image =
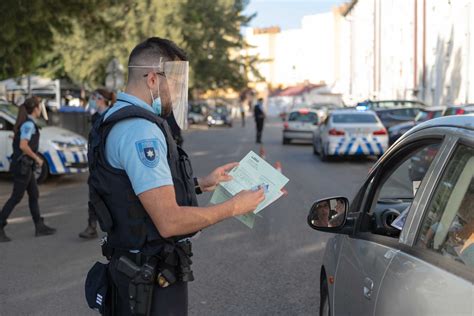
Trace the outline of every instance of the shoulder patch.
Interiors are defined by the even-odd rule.
[[[159,143],[158,139],[149,139],[145,140],[140,140],[135,143],[137,152],[141,162],[147,167],[151,168],[155,168],[159,163],[158,150]]]

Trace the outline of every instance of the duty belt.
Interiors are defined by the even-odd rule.
[[[117,258],[125,257],[139,267],[147,263],[152,263],[156,271],[156,280],[160,287],[166,287],[175,283],[178,281],[186,282],[190,282],[194,280],[193,273],[191,269],[192,245],[189,239],[174,243],[165,243],[156,255],[146,255],[140,252],[134,252],[108,247],[106,243],[102,244],[103,254],[110,260],[112,257]]]

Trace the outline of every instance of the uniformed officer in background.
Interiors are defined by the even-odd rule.
[[[245,214],[253,211],[264,198],[263,190],[243,191],[224,203],[205,207],[198,207],[195,193],[213,191],[219,183],[232,178],[226,173],[238,164],[231,163],[218,168],[204,178],[194,178],[192,168],[187,155],[174,141],[165,119],[172,111],[178,126],[185,128],[187,118],[188,64],[185,53],[170,40],[153,37],[137,45],[131,52],[128,63],[128,80],[125,92],[118,94],[116,103],[93,128],[89,143],[89,150],[91,202],[98,214],[101,226],[107,233],[107,242],[103,247],[106,256],[110,259],[109,274],[116,290],[112,305],[114,315],[187,315],[188,304],[187,282],[194,280],[190,266],[191,247],[189,238],[200,230],[233,216]]]
[[[40,215],[39,202],[38,204],[39,194],[38,187],[34,172],[35,168],[41,168],[44,162],[38,154],[40,135],[40,130],[35,121],[42,115],[42,106],[39,98],[35,97],[27,98],[20,107],[14,129],[13,151],[11,169],[13,176],[13,188],[11,196],[5,204],[0,214],[0,242],[7,242],[11,239],[5,234],[4,229],[7,223],[8,218],[15,207],[22,199],[25,192],[27,192],[30,212],[35,225],[35,235],[39,236],[55,234],[56,230],[44,224],[43,219]]]
[[[254,116],[256,124],[256,143],[262,143],[262,134],[264,126],[264,122],[266,117],[265,114],[263,107],[263,98],[259,98],[256,103],[254,107]]]
[[[106,89],[100,88],[94,91],[91,95],[89,99],[89,110],[92,114],[91,119],[91,125],[93,126],[105,112],[107,109],[115,103],[116,99],[115,93]],[[88,207],[88,225],[85,230],[79,233],[79,237],[85,239],[92,239],[98,237],[97,228],[97,216],[93,208],[89,202]]]

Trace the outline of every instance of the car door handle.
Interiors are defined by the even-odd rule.
[[[374,283],[371,279],[367,277],[364,281],[364,286],[363,290],[365,298],[369,299],[370,300],[372,296],[373,286],[374,288]]]

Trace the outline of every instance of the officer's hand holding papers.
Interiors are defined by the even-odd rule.
[[[256,214],[275,201],[283,195],[282,189],[289,180],[284,175],[269,164],[255,153],[251,151],[244,157],[236,167],[229,172],[229,176],[232,176],[232,180],[227,182],[220,183],[215,190],[210,202],[212,204],[216,204],[221,203],[231,198],[244,190],[256,190],[263,188],[265,192],[265,200],[259,204],[255,211],[247,214],[236,217],[251,229],[254,226]]]

